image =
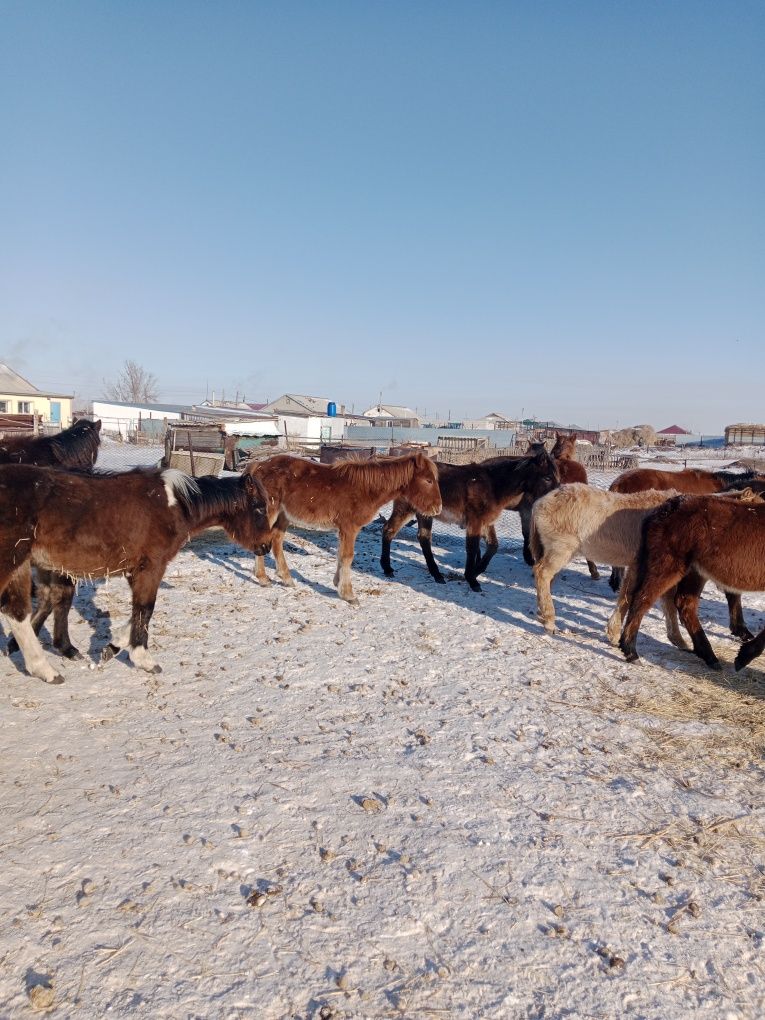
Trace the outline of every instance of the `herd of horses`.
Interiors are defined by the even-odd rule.
[[[0,442],[0,608],[11,632],[7,652],[21,650],[27,671],[52,685],[64,680],[37,638],[44,621],[53,613],[53,646],[66,658],[80,657],[68,634],[68,621],[77,579],[123,574],[131,587],[132,605],[129,623],[113,632],[104,659],[125,650],[133,664],[152,673],[161,671],[148,651],[149,626],[159,586],[169,562],[193,535],[216,525],[256,557],[255,577],[261,585],[269,584],[264,557],[272,551],[280,581],[294,585],[282,546],[290,524],[339,532],[335,585],[341,599],[356,605],[350,571],[357,534],[389,503],[394,507],[382,530],[381,567],[392,577],[391,544],[404,524],[416,517],[419,543],[434,581],[445,583],[430,545],[434,518],[457,524],[466,531],[465,579],[472,590],[481,592],[479,580],[499,548],[495,525],[503,510],[517,510],[521,520],[524,558],[533,568],[540,619],[547,632],[555,631],[555,612],[550,590],[553,578],[574,556],[585,556],[592,578],[599,578],[596,562],[610,566],[618,603],[607,624],[607,639],[620,646],[628,662],[637,660],[636,639],[645,612],[660,599],[671,643],[686,648],[678,623],[688,631],[694,652],[713,668],[721,668],[698,617],[699,600],[706,581],[715,582],[728,596],[731,632],[742,641],[734,666],[739,670],[765,650],[765,628],[755,637],[744,624],[740,593],[765,590],[765,478],[752,472],[634,469],[619,476],[607,493],[588,485],[585,468],[574,459],[575,437],[558,437],[552,451],[533,443],[524,456],[497,457],[466,465],[437,464],[422,453],[324,465],[284,454],[249,464],[240,476],[191,478],[174,469],[140,469],[124,472],[95,471],[101,423],[84,419],[53,437],[14,437]]]

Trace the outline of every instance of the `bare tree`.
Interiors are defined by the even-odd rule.
[[[152,403],[157,401],[158,395],[158,383],[156,377],[132,360],[126,360],[121,372],[116,381],[110,383],[105,381],[105,395],[110,399],[122,402],[145,403]]]

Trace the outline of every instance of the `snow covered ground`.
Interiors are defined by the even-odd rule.
[[[702,620],[726,669],[713,675],[699,660],[668,645],[658,612],[651,611],[637,643],[643,662],[631,667],[604,640],[612,596],[605,577],[594,583],[578,561],[562,574],[553,590],[562,636],[545,637],[536,621],[532,575],[521,559],[515,515],[506,515],[505,540],[478,595],[459,578],[465,548],[455,532],[434,531],[434,548],[450,579],[440,587],[427,575],[413,529],[405,528],[394,545],[395,580],[379,572],[379,523],[360,535],[353,581],[362,605],[354,611],[331,588],[336,537],[295,532],[286,550],[298,587],[261,589],[252,580],[252,558],[214,531],[194,540],[170,566],[157,603],[150,640],[164,673],[151,677],[120,659],[99,663],[111,627],[128,614],[128,585],[119,580],[80,587],[71,631],[86,660],[65,665],[66,685],[53,688],[24,675],[17,656],[2,662],[0,753],[0,903],[0,1017],[24,1017],[52,998],[49,1016],[244,1017],[760,1017],[765,1010],[765,657],[737,676],[731,668],[737,645],[727,634],[725,600],[711,589],[702,601]],[[752,630],[765,626],[765,596],[746,596],[745,611]]]

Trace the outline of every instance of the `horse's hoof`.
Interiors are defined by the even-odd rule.
[[[394,573],[393,569],[384,567],[383,572],[386,577],[390,578],[394,577]]]
[[[155,675],[162,673],[162,667],[158,664],[154,664],[148,672]]]
[[[595,580],[599,580],[601,576],[598,570],[596,569],[590,571],[590,575],[591,579]]]
[[[101,658],[101,662],[107,662],[119,653],[120,649],[115,645],[110,643],[102,649]]]
[[[746,642],[754,639],[754,635],[751,633],[747,627],[743,627],[732,632],[735,637],[739,638],[742,642]]]
[[[61,651],[62,656],[70,660],[81,660],[83,657],[77,648],[73,646],[66,649]]]
[[[708,662],[707,664],[710,669],[714,671],[722,671],[722,666],[719,660],[715,659],[715,660]]]
[[[477,582],[473,581],[468,581],[469,586],[473,592],[481,593],[482,589],[481,585]]]
[[[52,685],[61,685],[65,683],[64,677],[60,674],[56,674],[51,680],[46,682]]]
[[[446,579],[440,574],[436,575],[434,575],[434,579],[436,583],[441,584],[446,584]]]
[[[263,587],[271,587],[272,583],[271,579],[267,577],[257,577],[256,575],[256,580],[259,585]]]

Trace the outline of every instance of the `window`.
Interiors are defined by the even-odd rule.
[[[32,414],[32,406],[31,402],[27,401],[18,401],[18,414]]]
[[[7,401],[0,401],[0,413],[8,413],[8,406],[9,402]]]

